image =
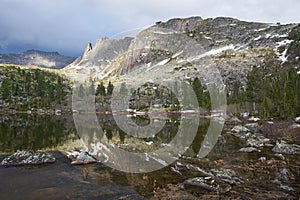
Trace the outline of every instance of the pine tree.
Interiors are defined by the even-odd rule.
[[[103,82],[99,83],[101,84],[98,84],[96,91],[96,96],[105,96],[106,95],[105,86],[104,87]]]
[[[82,84],[79,85],[78,93],[79,97],[84,97],[85,95],[84,88]]]
[[[113,84],[109,81],[107,88],[107,95],[111,96],[113,92],[114,87]]]
[[[95,95],[95,86],[94,81],[91,81],[91,84],[89,88],[89,94],[94,95]]]
[[[128,95],[128,90],[125,82],[123,82],[120,87],[120,91],[119,92],[121,96],[125,96]]]
[[[9,100],[11,95],[11,83],[9,79],[4,79],[3,83],[2,81],[1,90],[1,98],[4,100]]]
[[[203,87],[199,78],[197,76],[192,82],[192,86],[195,93],[196,94],[199,106],[199,107],[203,107],[205,103],[204,102],[204,96]]]

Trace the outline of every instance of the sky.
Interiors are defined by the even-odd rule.
[[[0,0],[0,53],[20,53],[29,49],[35,49],[45,51],[56,51],[63,55],[72,56],[80,56],[85,46],[88,42],[95,43],[98,38],[105,37],[118,37],[131,35],[144,28],[151,26],[157,21],[165,21],[172,18],[178,17],[182,17],[200,16],[204,18],[223,16],[237,18],[242,20],[274,23],[278,22],[285,23],[300,23],[300,0],[294,0],[227,0],[151,0],[146,1],[140,0]]]

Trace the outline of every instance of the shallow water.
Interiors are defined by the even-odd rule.
[[[236,137],[223,131],[222,136],[218,137],[217,143],[209,154],[200,160],[197,156],[205,138],[210,124],[209,120],[191,117],[187,117],[190,127],[198,120],[200,121],[196,136],[186,152],[176,161],[170,165],[154,172],[137,174],[117,171],[101,163],[72,167],[67,158],[57,151],[53,154],[59,159],[55,164],[35,167],[0,168],[0,175],[2,182],[2,186],[0,190],[0,199],[50,199],[115,199],[122,198],[132,199],[153,198],[157,192],[159,188],[163,188],[170,184],[180,188],[185,180],[202,175],[195,167],[207,170],[224,168],[233,170],[242,179],[244,183],[233,184],[231,190],[224,194],[211,193],[197,188],[197,192],[183,191],[194,195],[195,198],[204,198],[203,194],[218,198],[269,199],[285,198],[296,199],[300,197],[300,160],[298,155],[287,156],[282,160],[275,156],[270,147],[266,147],[260,152],[248,153],[237,152],[244,144]],[[80,137],[77,133],[71,116],[47,116],[19,115],[2,117],[0,121],[0,152],[5,153],[11,153],[17,150],[58,150],[65,144],[75,141]],[[167,117],[162,119],[167,123],[153,138],[136,139],[122,131],[115,123],[111,115],[99,115],[98,121],[103,130],[100,140],[110,144],[115,144],[126,151],[135,152],[152,152],[169,143],[177,134],[182,120],[178,117]],[[151,123],[148,117],[142,116],[127,116],[132,118],[135,123],[141,126]],[[86,134],[92,137],[95,129],[89,129]],[[266,161],[259,161],[260,157],[265,157]],[[187,136],[183,134],[182,141]],[[174,168],[178,169],[177,173]],[[189,134],[188,130],[185,134]]]

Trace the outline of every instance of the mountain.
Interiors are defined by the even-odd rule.
[[[190,83],[197,96],[198,104],[208,110],[225,110],[223,106],[227,104],[227,111],[235,113],[248,112],[266,119],[272,118],[283,119],[294,117],[300,115],[300,50],[300,24],[291,24],[248,22],[226,17],[221,17],[204,19],[200,17],[192,17],[188,18],[179,18],[171,19],[165,22],[157,22],[152,26],[140,32],[133,38],[115,39],[103,38],[98,40],[94,48],[88,43],[82,56],[62,70],[67,76],[79,82],[88,84],[92,80],[101,80],[104,84],[110,81],[115,85],[115,91],[124,91],[124,82],[127,86],[127,91],[132,91],[131,108],[143,108],[162,98],[164,100],[158,104],[168,107],[176,107],[177,103],[171,103],[172,93],[166,89],[172,87],[171,91],[178,91],[181,96],[186,98],[186,103],[182,102],[183,110],[189,110],[191,104],[187,102],[191,97],[184,83]],[[176,90],[179,82],[181,88]],[[153,97],[159,99],[151,99],[151,93]]]
[[[192,17],[188,18],[181,18],[171,19],[166,22],[156,22],[156,24],[142,31],[134,38],[125,38],[120,40],[105,38],[99,39],[93,49],[90,42],[81,57],[63,69],[65,73],[74,78],[79,75],[87,78],[94,77],[101,79],[117,81],[134,79],[135,84],[141,81],[150,81],[167,78],[190,78],[201,76],[211,68],[215,67],[219,70],[224,82],[229,85],[236,80],[245,85],[247,73],[252,70],[253,66],[267,66],[296,67],[300,66],[299,56],[299,24],[262,23],[241,21],[237,19],[222,17],[203,19],[200,17]]]
[[[63,56],[56,52],[46,52],[34,50],[28,50],[21,54],[0,54],[0,64],[7,64],[26,65],[24,66],[32,65],[44,68],[51,68],[60,69],[66,66],[71,63],[76,59],[72,57],[67,57]]]

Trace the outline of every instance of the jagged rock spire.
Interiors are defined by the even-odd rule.
[[[84,50],[83,56],[84,55],[90,51],[92,50],[92,44],[89,42],[86,46]]]

